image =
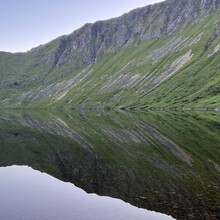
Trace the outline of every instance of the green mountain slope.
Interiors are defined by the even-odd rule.
[[[121,17],[86,25],[67,36],[63,36],[47,44],[33,49],[26,53],[11,54],[2,52],[0,56],[0,102],[2,107],[55,107],[59,106],[78,107],[200,107],[210,107],[215,108],[220,106],[220,89],[219,85],[220,79],[220,0],[168,0],[167,1],[131,11]]]

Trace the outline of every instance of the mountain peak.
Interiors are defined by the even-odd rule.
[[[2,96],[1,105],[15,102],[19,105],[25,102],[35,103],[42,102],[49,106],[58,103],[64,103],[83,106],[87,104],[93,106],[99,105],[104,106],[129,106],[134,105],[143,107],[149,105],[154,106],[161,102],[163,106],[178,105],[186,105],[187,103],[204,104],[201,100],[205,99],[211,106],[220,107],[218,102],[219,86],[213,86],[214,82],[218,82],[219,61],[218,57],[220,49],[220,23],[219,10],[220,0],[168,0],[163,2],[136,9],[119,17],[86,25],[67,36],[62,36],[49,43],[22,54],[12,54],[0,53],[0,71],[1,76],[0,89]],[[215,96],[212,101],[206,99],[211,96]]]
[[[92,24],[87,24],[75,31],[64,39],[60,40],[60,44],[55,52],[52,56],[54,56],[51,62],[51,66],[60,66],[67,62],[74,67],[78,67],[92,64],[103,54],[113,53],[131,45],[143,41],[147,39],[158,38],[162,36],[171,35],[182,30],[186,27],[199,21],[195,20],[200,14],[208,14],[219,6],[220,0],[168,0],[160,3],[136,9],[117,18],[111,19],[104,21],[98,21]],[[64,60],[65,54],[72,54],[72,58],[68,60]]]

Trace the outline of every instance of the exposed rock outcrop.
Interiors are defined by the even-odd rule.
[[[104,54],[114,52],[130,45],[147,39],[156,38],[166,35],[170,35],[181,30],[188,25],[196,21],[192,21],[192,19],[203,13],[209,13],[220,5],[220,0],[168,0],[160,3],[136,9],[120,17],[104,21],[99,21],[93,24],[87,24],[81,28],[75,31],[64,39],[61,39],[57,49],[52,56],[51,65],[54,67],[67,63],[72,66],[79,67],[91,64],[96,62],[97,58]],[[71,54],[68,59],[66,58],[68,54]]]

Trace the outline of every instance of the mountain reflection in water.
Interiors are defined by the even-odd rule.
[[[52,112],[48,113],[42,112],[8,112],[0,112],[0,163],[1,167],[15,165],[27,165],[33,168],[51,175],[63,181],[72,183],[89,193],[121,199],[135,206],[169,215],[178,219],[220,219],[220,135],[220,114],[213,112],[110,112],[99,111],[95,112],[90,111],[78,112]]]

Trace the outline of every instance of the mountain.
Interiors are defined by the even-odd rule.
[[[220,0],[168,0],[163,2],[136,9],[117,18],[85,25],[68,36],[62,36],[46,44],[33,49],[25,53],[0,53],[0,99],[1,107],[55,107],[59,106],[76,107],[117,107],[121,108],[148,107],[192,107],[215,108],[220,107],[220,61]]]

